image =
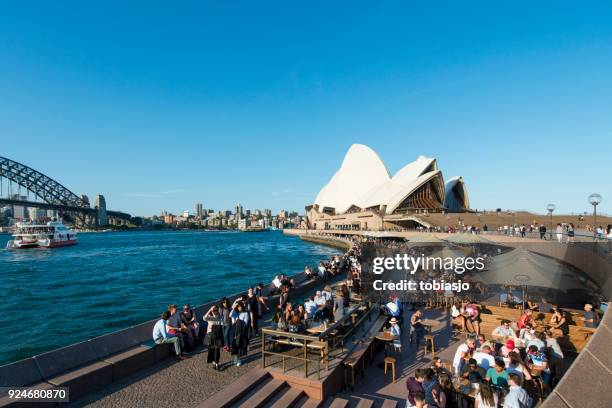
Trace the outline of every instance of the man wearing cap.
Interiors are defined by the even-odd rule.
[[[389,321],[391,325],[387,331],[396,338],[393,340],[393,344],[394,348],[402,350],[401,349],[401,333],[397,318],[393,317]]]

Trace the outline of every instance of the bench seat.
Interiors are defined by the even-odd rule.
[[[124,378],[134,373],[154,365],[156,360],[155,357],[156,349],[146,346],[140,345],[115,354],[108,357],[102,360],[112,365],[112,377],[114,381]]]
[[[98,361],[60,374],[47,380],[51,384],[64,387],[69,387],[70,391],[70,399],[74,400],[90,392],[101,388],[112,383],[112,365],[106,362]]]

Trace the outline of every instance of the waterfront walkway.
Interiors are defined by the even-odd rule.
[[[254,367],[258,367],[261,363],[260,354],[260,338],[255,338],[251,343],[248,356],[242,360],[244,364],[240,367],[236,367],[233,363],[233,356],[227,352],[222,352],[221,359],[221,371],[213,370],[211,365],[206,362],[207,352],[201,348],[190,358],[180,362],[172,358],[149,369],[138,373],[123,380],[116,382],[105,388],[69,405],[71,407],[115,407],[137,408],[153,406],[194,407],[215,393],[219,391]],[[262,326],[268,325],[271,315],[267,314],[260,322]]]

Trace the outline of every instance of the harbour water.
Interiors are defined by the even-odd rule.
[[[250,285],[260,282],[268,284],[275,274],[284,273],[290,275],[302,271],[305,265],[314,265],[321,259],[340,252],[336,249],[317,245],[277,232],[249,233],[221,232],[170,231],[142,232],[82,233],[77,246],[47,250],[8,251],[3,249],[11,235],[0,234],[0,292],[3,304],[0,320],[4,338],[0,345],[0,365],[120,329],[157,317],[170,303],[198,305],[223,296],[243,291]]]

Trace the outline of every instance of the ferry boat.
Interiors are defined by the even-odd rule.
[[[52,222],[45,224],[17,223],[15,226],[15,231],[13,235],[14,239],[7,242],[6,248],[10,250],[15,249],[44,248],[52,248],[64,246],[68,246],[77,244],[77,233],[63,225],[61,222]]]

